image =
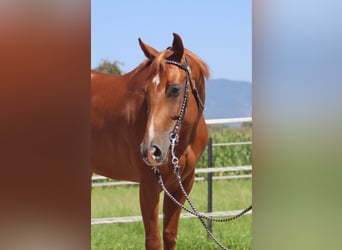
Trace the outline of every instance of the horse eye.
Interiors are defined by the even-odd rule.
[[[180,87],[178,85],[172,84],[173,85],[169,85],[167,91],[167,96],[172,97],[177,97],[180,93]]]

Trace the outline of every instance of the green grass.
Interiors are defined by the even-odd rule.
[[[138,193],[138,186],[121,186],[117,187],[93,188],[92,193],[92,218],[130,216],[140,215],[140,211]],[[144,231],[142,222],[132,222],[134,223],[95,225],[92,226],[92,250],[144,249]],[[243,209],[247,207],[251,204],[251,179],[242,179],[238,180],[215,180],[213,184],[213,211],[223,211]],[[222,243],[230,249],[250,249],[251,245],[251,231],[252,215],[247,215],[235,221],[222,223],[213,223],[213,233]],[[177,249],[219,249],[213,241],[207,239],[207,234],[198,219],[180,219],[177,245]],[[205,212],[207,208],[207,182],[196,182],[190,196],[199,211]],[[160,219],[160,225],[162,228],[162,222]]]
[[[92,192],[91,213],[92,218],[132,216],[140,215],[139,197],[138,186],[119,186],[117,187],[93,188]],[[91,234],[92,240],[92,250],[107,250],[144,249],[144,230],[142,221],[133,223],[115,224],[93,225]],[[252,201],[252,179],[241,179],[239,180],[215,180],[213,183],[213,211],[220,211],[239,210],[248,207]],[[213,222],[213,232],[220,242],[231,250],[244,250],[251,249],[252,231],[252,215],[246,215],[234,221],[222,223]],[[180,219],[177,244],[177,250],[201,250],[220,249],[213,241],[207,239],[207,233],[197,218]],[[213,151],[214,161],[214,167],[227,166],[251,165],[252,145],[239,145],[228,147],[214,147]],[[215,125],[208,126],[209,130],[209,134],[213,139],[213,143],[228,142],[240,142],[251,141],[252,135],[250,124],[248,126],[234,127]],[[196,182],[190,195],[192,200],[199,211],[203,212],[207,212],[207,182]],[[205,150],[196,168],[207,167],[207,154]],[[213,175],[238,174],[234,173],[218,173]],[[160,220],[160,228],[162,228],[162,220]],[[241,175],[245,171],[240,171]]]

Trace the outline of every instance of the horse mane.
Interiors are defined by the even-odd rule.
[[[210,73],[208,65],[199,57],[191,51],[187,49],[184,49],[184,52],[189,61],[190,67],[193,67],[192,62],[197,66],[199,70],[201,75],[205,78],[208,79],[210,75]]]

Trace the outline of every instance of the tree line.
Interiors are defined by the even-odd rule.
[[[111,74],[117,75],[121,75],[123,73],[119,65],[121,65],[124,63],[117,61],[110,61],[106,59],[102,59],[101,63],[96,67],[92,69],[95,70],[99,72]]]

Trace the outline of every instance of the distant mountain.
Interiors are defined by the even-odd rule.
[[[247,117],[251,116],[252,112],[252,86],[251,82],[243,81],[236,81],[224,79],[211,79],[206,81],[206,97],[205,108],[204,114],[206,119],[229,118],[243,117]]]

